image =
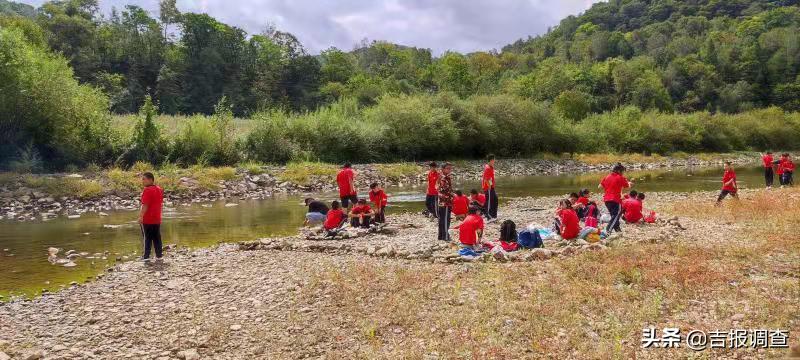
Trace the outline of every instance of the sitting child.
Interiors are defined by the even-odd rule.
[[[579,219],[584,211],[584,204],[578,201],[580,198],[579,194],[574,192],[570,194],[568,199],[570,200],[571,206],[576,213],[579,217]]]
[[[500,237],[498,241],[494,243],[489,243],[485,244],[485,247],[490,250],[493,248],[498,246],[507,252],[515,251],[519,249],[519,245],[517,242],[517,237],[516,224],[511,220],[505,220],[501,226],[500,233]]]
[[[476,189],[472,189],[471,194],[470,201],[473,202],[477,203],[480,208],[481,212],[485,214],[486,212],[485,203],[486,205],[486,197],[483,193],[479,193]]]
[[[581,209],[578,213],[579,218],[583,219],[587,214],[587,210],[590,202],[589,198],[590,196],[590,191],[585,188],[579,191],[578,196],[576,203],[581,204]]]
[[[357,205],[353,207],[350,211],[349,215],[352,227],[358,227],[369,228],[370,222],[375,213],[372,209],[366,202],[364,198],[358,200]]]
[[[630,197],[622,201],[622,207],[624,212],[623,219],[628,223],[637,223],[641,221],[644,215],[642,215],[644,194],[640,194],[638,193],[634,195],[632,190]]]
[[[469,203],[469,198],[463,194],[461,190],[458,190],[454,192],[456,194],[453,200],[453,204],[452,211],[453,215],[455,215],[455,219],[459,221],[464,219],[468,213]]]
[[[463,247],[474,249],[481,249],[480,241],[483,235],[484,221],[480,214],[480,209],[475,206],[470,206],[468,210],[468,214],[462,223],[454,227],[459,230],[459,239],[462,246]]]
[[[304,201],[306,206],[309,207],[305,217],[304,226],[317,226],[323,223],[329,210],[327,206],[323,203],[313,198],[306,198]]]
[[[334,236],[338,233],[338,229],[346,222],[346,215],[342,210],[339,201],[333,201],[331,204],[331,210],[329,210],[326,216],[323,226],[327,233],[327,236]]]
[[[560,229],[559,233],[564,240],[583,239],[591,233],[596,231],[596,229],[592,227],[586,227],[581,230],[580,225],[577,215],[571,206],[571,202],[567,199],[559,201],[559,206],[557,212],[557,222],[559,225]]]
[[[583,219],[585,227],[591,227],[596,228],[599,226],[599,222],[600,212],[596,202],[592,201],[587,204],[585,210]]]

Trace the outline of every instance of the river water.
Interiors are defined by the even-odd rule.
[[[78,219],[59,218],[44,222],[0,222],[0,293],[7,301],[11,295],[34,296],[46,289],[53,292],[73,281],[82,282],[100,273],[115,262],[134,260],[141,251],[141,233],[136,222],[136,213],[129,211],[115,211],[104,217],[86,213]],[[295,233],[303,221],[305,209],[301,204],[302,196],[285,195],[262,200],[242,200],[235,206],[226,206],[225,201],[209,204],[174,205],[165,208],[162,235],[164,243],[192,247],[205,247],[221,242],[233,242]],[[507,177],[498,178],[498,193],[501,199],[525,196],[545,196],[565,194],[583,188],[596,189],[599,179],[606,174],[591,173],[578,175]],[[661,191],[689,191],[714,190],[720,188],[721,168],[680,169],[633,172],[626,174],[635,180],[637,190],[646,192]],[[420,211],[424,206],[424,186],[418,185],[387,189],[390,204],[386,215],[402,211]],[[50,246],[62,249],[60,255],[69,250],[89,253],[88,257],[75,259],[77,266],[69,268],[47,262],[47,250]],[[753,188],[762,186],[761,168],[751,167],[737,169],[740,186]],[[458,182],[457,187],[467,192],[480,183],[476,181]],[[322,200],[333,200],[336,194],[320,194]]]

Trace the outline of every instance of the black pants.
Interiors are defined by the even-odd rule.
[[[426,199],[425,201],[428,212],[434,217],[438,217],[437,214],[437,204],[438,196],[436,195],[426,195]]]
[[[354,216],[351,220],[351,226],[356,227],[370,228],[369,227],[371,221],[371,217],[369,216],[364,216],[363,218],[355,217]]]
[[[732,192],[728,190],[722,190],[719,195],[717,201],[718,203],[722,201],[726,196],[730,195],[735,198],[738,198],[738,196],[736,192]]]
[[[351,201],[353,206],[354,205],[358,202],[358,198],[357,195],[348,195],[350,196],[346,196],[340,197],[342,207],[345,208],[349,208],[350,206]]]
[[[447,206],[448,207],[438,206],[438,240],[449,241],[449,230],[451,218],[451,207]]]
[[[493,219],[497,218],[498,206],[498,197],[494,188],[491,188],[485,191],[486,201],[485,208],[486,206],[486,212],[487,218]]]
[[[781,178],[781,185],[792,186],[793,184],[793,172],[784,171]]]
[[[385,206],[383,207],[381,207],[375,211],[375,217],[374,222],[377,223],[385,223]]]
[[[767,187],[771,187],[773,185],[774,181],[774,171],[772,167],[768,167],[770,168],[765,168],[765,173],[764,173],[766,185]]]
[[[157,258],[161,259],[163,254],[162,249],[162,241],[160,231],[160,224],[142,224],[141,226],[144,244],[144,248],[143,259],[149,259],[152,246],[155,250],[156,259]]]
[[[614,231],[621,231],[620,224],[620,219],[622,214],[621,207],[620,203],[613,201],[606,201],[605,203],[606,207],[610,213],[611,219],[606,229],[607,233]]]

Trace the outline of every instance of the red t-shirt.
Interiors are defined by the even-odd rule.
[[[155,185],[144,187],[141,197],[141,205],[147,205],[147,209],[143,215],[142,224],[162,224],[163,189]]]
[[[624,211],[625,220],[630,223],[638,222],[642,219],[643,215],[642,214],[643,206],[642,202],[637,199],[630,198],[625,200],[624,200],[622,204]]]
[[[365,205],[357,205],[352,208],[351,211],[352,214],[364,214],[368,213],[373,209],[367,204],[363,204]]]
[[[483,194],[479,193],[479,194],[471,196],[471,200],[477,202],[480,206],[484,206],[484,205],[486,201],[486,196]]]
[[[561,221],[560,231],[561,229],[561,235],[563,239],[572,239],[577,237],[580,231],[579,220],[575,211],[571,209],[564,209],[559,212],[559,216]]]
[[[585,206],[588,206],[589,202],[589,199],[586,197],[580,197],[577,199],[577,203],[579,203]]]
[[[518,243],[514,242],[512,242],[498,241],[498,243],[504,250],[509,252],[518,250]]]
[[[340,209],[333,209],[328,211],[326,218],[323,225],[326,230],[330,230],[338,227],[342,222],[345,218],[344,212]]]
[[[382,190],[378,190],[377,192],[373,191],[369,191],[369,197],[370,201],[374,204],[376,208],[380,208],[385,207],[388,203],[388,198],[384,191]]]
[[[732,170],[728,170],[724,172],[723,179],[722,178],[723,185],[722,190],[725,190],[731,192],[735,192],[737,191],[736,182],[736,175],[734,171]],[[727,185],[727,183],[732,180],[734,181],[729,185]]]
[[[455,196],[453,202],[452,213],[456,215],[465,215],[468,213],[469,201],[469,197],[462,195],[460,196]]]
[[[791,172],[793,173],[795,169],[795,165],[791,159],[786,159],[782,160],[779,166],[780,171],[778,172],[782,174],[786,172]]]
[[[340,197],[344,197],[352,195],[356,195],[356,191],[351,184],[355,177],[354,171],[350,168],[346,168],[339,171],[336,179],[338,184]]]
[[[623,188],[627,188],[631,185],[626,178],[620,174],[613,172],[602,180],[600,184],[604,188],[605,192],[603,199],[605,201],[611,201],[619,203],[621,202],[621,193]]]
[[[762,158],[763,164],[765,168],[769,168],[773,167],[773,163],[774,159],[771,155],[764,155]]]
[[[485,166],[482,178],[482,187],[483,191],[487,191],[491,188],[495,188],[495,175],[494,168],[487,164]]]
[[[438,195],[437,184],[440,175],[438,171],[434,170],[430,170],[427,176],[428,184],[427,191],[427,195]]]
[[[471,214],[466,217],[462,224],[458,225],[459,233],[459,239],[462,244],[467,245],[473,245],[477,244],[478,239],[475,231],[484,229],[484,223],[483,218],[475,214]]]

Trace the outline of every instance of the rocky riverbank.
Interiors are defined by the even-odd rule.
[[[679,193],[650,193],[646,205],[646,209],[656,209],[664,220],[648,225],[626,225],[623,234],[614,236],[598,245],[547,240],[545,249],[513,253],[508,257],[490,257],[468,260],[457,257],[455,246],[434,240],[435,224],[417,213],[389,216],[387,228],[376,234],[362,234],[343,240],[310,240],[304,235],[267,239],[191,251],[184,249],[168,252],[165,262],[148,265],[138,262],[121,263],[95,281],[32,300],[16,300],[0,305],[0,359],[121,359],[198,359],[353,358],[375,354],[372,345],[376,337],[406,348],[413,347],[415,337],[400,324],[388,324],[377,333],[366,333],[359,315],[339,311],[341,305],[335,287],[318,282],[337,274],[389,266],[411,274],[434,274],[446,284],[457,278],[485,267],[504,266],[517,267],[519,272],[558,273],[558,265],[548,265],[583,253],[672,242],[688,243],[708,247],[729,242],[741,231],[740,224],[712,223],[676,217],[669,212],[672,204],[688,199],[688,195]],[[501,218],[514,220],[518,225],[551,223],[556,197],[516,199],[501,208]],[[434,301],[457,307],[470,299],[434,299],[455,291],[449,286],[430,289]],[[439,348],[434,344],[421,345],[419,356],[431,359],[439,358],[439,353],[426,348]],[[494,240],[499,234],[499,222],[487,226],[486,237]],[[714,193],[693,193],[692,198],[714,199]],[[400,348],[379,348],[377,353],[390,353]],[[361,286],[342,279],[344,288]],[[369,297],[346,300],[370,303]],[[564,334],[564,342],[574,335]]]
[[[139,207],[138,192],[115,190],[108,180],[96,175],[66,174],[36,176],[45,179],[84,179],[98,183],[102,190],[100,196],[80,197],[76,195],[56,196],[41,189],[32,188],[21,176],[9,177],[0,186],[0,220],[32,221],[39,220],[45,221],[60,216],[77,218],[86,213],[96,213],[103,216],[106,212],[120,210],[134,210]],[[303,184],[282,180],[281,174],[285,171],[286,167],[263,167],[258,174],[253,174],[244,169],[238,169],[233,180],[222,180],[210,187],[200,185],[199,179],[188,177],[178,178],[176,186],[182,191],[166,191],[166,205],[179,204],[202,203],[231,199],[263,199],[279,194],[306,194],[336,191],[335,181],[332,175],[312,176]],[[587,164],[576,160],[560,159],[502,159],[497,162],[496,176],[555,175],[609,170],[614,164]],[[379,182],[387,186],[403,186],[423,184],[426,180],[426,163],[418,163],[418,171],[387,175],[380,164],[369,164],[353,165],[358,174],[356,186],[360,189],[367,189],[370,183]],[[659,157],[653,161],[625,164],[629,169],[636,170],[684,167],[690,166],[701,167],[718,165],[725,159],[741,164],[754,162],[757,158],[751,154],[735,154],[712,160],[694,157],[680,158]],[[479,179],[482,172],[482,161],[455,161],[457,180]]]

